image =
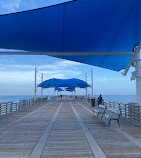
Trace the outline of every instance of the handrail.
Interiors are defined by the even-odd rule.
[[[120,102],[108,101],[104,101],[103,104],[109,108],[109,107],[111,108],[115,108],[120,110],[120,113],[123,119],[124,118],[129,119],[133,121],[141,122],[141,106],[140,106],[136,103],[124,103]],[[86,103],[90,104],[91,102],[90,103],[90,98],[86,97],[84,97],[83,101]],[[98,105],[97,102],[97,98],[95,101],[95,105],[97,106]]]
[[[9,114],[9,113],[21,110],[31,106],[37,105],[35,104],[43,102],[49,98],[45,97],[43,98],[38,98],[34,99],[36,98],[29,99],[25,99],[21,100],[18,102],[4,102],[0,103],[0,116],[3,115]]]

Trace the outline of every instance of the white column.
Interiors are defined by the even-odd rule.
[[[87,72],[85,75],[85,81],[87,84]],[[86,88],[86,98],[87,96],[87,86]]]
[[[91,84],[92,96],[93,98],[93,68],[91,68]]]
[[[135,68],[136,72],[135,70],[134,75],[136,79],[136,99],[137,103],[141,106],[141,45],[140,43],[138,47],[136,47],[135,52]]]
[[[43,82],[43,77],[44,77],[42,72],[41,77],[41,82]],[[41,88],[41,98],[43,95],[43,88]]]
[[[34,98],[36,98],[37,86],[36,87],[37,83],[37,68],[35,66],[35,77],[34,90]]]

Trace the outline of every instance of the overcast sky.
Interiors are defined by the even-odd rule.
[[[79,76],[80,79],[85,79],[84,73],[88,72],[88,81],[90,84],[90,72],[91,66],[74,62],[69,61],[56,58],[47,56],[6,56],[2,55],[4,56],[0,56],[0,95],[27,95],[34,94],[34,71],[35,65],[38,70],[50,76],[58,78],[73,78]],[[130,82],[131,72],[133,71],[133,67],[125,78],[120,72],[116,72],[109,70],[97,67],[93,67],[94,73],[94,94],[99,94],[101,93],[107,95],[135,95],[135,81]],[[43,7],[48,5],[55,4],[58,0],[23,0],[0,0],[0,14],[5,14],[20,11],[32,9]],[[45,90],[43,94],[53,94],[53,90]],[[85,90],[79,90],[78,88],[77,93],[81,94],[85,94]],[[38,76],[38,83],[40,83],[40,79]],[[40,90],[38,90],[38,94],[40,94]],[[43,79],[48,79],[47,76]],[[90,93],[90,88],[87,92]],[[62,0],[63,2],[68,0]]]

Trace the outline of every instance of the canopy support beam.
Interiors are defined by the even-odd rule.
[[[141,44],[139,44],[135,49],[135,57],[134,64],[135,70],[136,71],[132,72],[132,76],[131,80],[137,79],[136,80],[136,100],[139,106],[140,105],[141,107]]]
[[[41,84],[43,81],[44,75],[45,74],[41,73]],[[43,97],[43,88],[41,88],[41,97]]]
[[[85,81],[87,84],[87,73],[85,73]],[[87,86],[86,88],[86,98],[87,96]]]
[[[93,68],[91,66],[91,84],[92,96],[93,98]]]
[[[133,55],[130,60],[126,68],[123,73],[124,76],[126,76],[131,66],[133,61],[134,61],[135,57],[135,55]]]
[[[36,98],[37,86],[37,68],[35,66],[35,77],[34,90],[34,98]]]
[[[0,55],[44,55],[59,56],[65,56],[80,55],[132,55],[135,53],[133,52],[41,52],[27,51],[29,52],[23,51],[15,51],[11,50],[13,51],[9,50],[10,51],[6,50],[4,51],[0,51]]]

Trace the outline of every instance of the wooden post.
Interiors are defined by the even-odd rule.
[[[0,105],[0,117],[1,115],[1,103]]]
[[[13,102],[11,102],[10,111],[11,112],[12,112],[13,106]]]
[[[21,110],[22,103],[20,99],[19,106],[19,110]]]
[[[9,103],[6,103],[6,115],[8,111],[7,107],[8,105],[7,104]]]
[[[109,100],[109,107],[111,107],[111,102]]]
[[[125,118],[127,118],[127,105],[125,103]]]
[[[17,107],[17,102],[16,105],[16,112],[18,110]]]
[[[118,107],[120,111],[121,116],[122,114],[122,112],[120,102],[118,106],[120,107]]]
[[[113,108],[115,108],[115,102],[113,102]]]

